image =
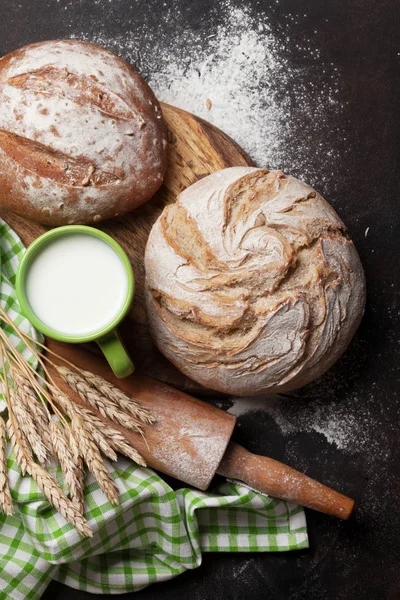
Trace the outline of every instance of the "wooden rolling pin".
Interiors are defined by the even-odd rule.
[[[287,500],[342,519],[348,519],[354,507],[354,501],[295,470],[273,459],[253,454],[230,440],[236,419],[233,415],[192,397],[167,385],[145,377],[134,375],[122,380],[116,379],[103,359],[74,345],[68,345],[48,340],[48,347],[81,368],[102,376],[150,409],[157,421],[156,425],[146,428],[146,443],[141,436],[115,424],[144,457],[150,467],[202,490],[206,490],[216,472],[234,481],[242,482],[254,489],[276,498]],[[76,403],[85,406],[84,402],[62,381],[56,370],[52,368],[51,373],[61,389],[65,390]],[[54,362],[62,363],[54,358]]]

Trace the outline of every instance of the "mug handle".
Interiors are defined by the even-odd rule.
[[[104,354],[113,372],[117,378],[123,378],[132,374],[135,369],[134,365],[122,342],[116,329],[114,329],[104,337],[98,340],[97,343]]]

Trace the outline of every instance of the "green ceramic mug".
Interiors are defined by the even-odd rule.
[[[56,340],[69,343],[82,343],[96,341],[104,354],[114,373],[119,378],[126,377],[134,371],[134,366],[118,335],[117,327],[129,310],[134,295],[134,277],[129,259],[119,244],[108,235],[92,227],[71,225],[52,229],[38,238],[28,247],[19,265],[16,281],[16,291],[23,313],[35,327],[45,335]],[[93,314],[102,310],[101,302],[91,303],[90,293],[99,286],[103,289],[102,299],[113,293],[116,286],[108,285],[107,276],[115,285],[117,271],[121,286],[118,302],[108,322],[94,327],[89,331],[73,331],[73,326],[66,332],[63,326],[57,327],[54,323],[63,318],[63,313],[70,323],[75,317],[79,321],[88,317],[95,322],[96,318]],[[64,282],[66,288],[76,269],[82,279],[75,284],[75,291],[71,291],[71,297],[77,304],[81,301],[86,310],[77,311],[63,288]],[[52,314],[52,308],[56,309],[58,317],[53,319],[53,325],[49,325],[48,315]],[[105,263],[115,268],[104,273],[101,269]],[[38,310],[41,298],[46,298],[47,306]],[[86,265],[90,268],[84,278]],[[51,304],[53,298],[57,298],[57,303]],[[102,244],[108,245],[107,251]],[[106,259],[102,265],[101,259]],[[92,281],[92,288],[88,287]],[[69,275],[63,278],[64,273]]]

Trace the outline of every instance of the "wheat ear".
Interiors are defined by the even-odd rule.
[[[123,412],[115,402],[101,395],[98,391],[94,389],[87,383],[83,377],[65,367],[57,367],[57,369],[63,379],[73,390],[77,392],[81,399],[100,412],[104,417],[132,430],[143,434],[143,432],[140,421],[136,418]]]
[[[0,352],[3,368],[3,379],[6,390],[6,398],[9,416],[7,424],[7,429],[11,443],[15,454],[16,460],[20,467],[23,474],[27,473],[31,475],[44,495],[53,507],[83,535],[91,537],[93,533],[84,517],[80,514],[76,508],[59,487],[56,482],[45,469],[35,463],[29,448],[28,444],[14,412],[11,398],[12,390],[10,390],[5,372],[5,360],[4,345],[0,343]]]
[[[23,430],[27,441],[38,460],[41,464],[45,464],[48,459],[48,452],[37,430],[35,422],[25,403],[21,399],[21,395],[25,392],[21,392],[18,388],[16,392],[11,393],[11,400],[13,405],[12,409],[16,417],[21,430]]]
[[[92,435],[97,444],[104,454],[110,457],[109,452],[118,452],[130,458],[141,466],[146,466],[146,463],[138,451],[131,446],[126,438],[120,431],[101,419],[91,409],[73,404],[64,396],[59,394],[55,397],[59,404],[71,419],[74,413],[78,413],[82,418],[85,425]],[[106,446],[103,451],[103,442]]]
[[[16,461],[20,468],[23,475],[27,474],[28,459],[32,458],[30,449],[18,422],[15,415],[13,419],[10,412],[10,417],[7,423],[7,432],[10,440],[11,446],[14,452]]]
[[[38,400],[32,387],[31,387],[27,378],[20,374],[15,376],[15,382],[17,385],[20,392],[20,399],[28,410],[30,411],[36,423],[36,427],[49,454],[54,455],[54,452],[49,431],[49,423],[51,419],[49,412],[46,410],[45,405],[41,400]]]
[[[44,495],[55,509],[83,535],[91,537],[93,533],[87,522],[74,505],[59,487],[53,477],[50,476],[48,472],[39,465],[34,462],[23,436],[22,432],[18,426],[16,417],[11,412],[9,421],[7,423],[10,440],[13,446],[17,461],[20,466],[22,471],[31,475]]]
[[[70,418],[72,418],[74,414],[78,414],[82,416],[85,426],[92,435],[95,442],[103,454],[113,461],[117,461],[117,455],[109,443],[105,433],[103,435],[103,432],[95,426],[91,419],[92,415],[95,416],[89,409],[84,409],[83,407],[73,404],[62,394],[58,394],[55,396],[57,402]]]
[[[78,483],[74,489],[70,492],[71,500],[74,505],[82,515],[84,512],[84,482],[85,478],[84,463],[79,451],[78,444],[71,430],[67,428],[64,433],[69,443],[69,447],[71,452],[76,470],[76,475],[78,479]]]
[[[7,470],[6,445],[6,425],[2,417],[0,417],[0,508],[2,512],[9,516],[13,514],[13,505],[9,486]]]
[[[79,479],[79,484],[73,492],[71,492],[71,499],[72,503],[76,508],[80,514],[84,514],[84,483],[85,475],[84,466],[84,462],[81,456],[79,455],[75,463]]]
[[[71,498],[74,498],[82,496],[82,479],[79,467],[75,459],[73,451],[68,443],[63,430],[58,423],[52,420],[50,423],[50,429],[54,451],[59,462],[64,476],[65,483],[67,484]]]
[[[79,448],[80,453],[89,470],[106,496],[112,504],[119,505],[118,491],[114,480],[109,473],[105,465],[98,449],[92,436],[87,429],[81,416],[77,412],[71,419],[72,428]]]
[[[92,427],[96,430],[101,432],[106,438],[108,443],[115,451],[128,457],[141,466],[146,466],[146,462],[137,450],[133,448],[123,434],[117,429],[106,423],[89,409],[80,407],[86,423],[90,422]]]
[[[143,423],[147,425],[154,424],[156,420],[146,408],[141,405],[138,401],[130,397],[120,389],[102,377],[81,369],[80,372],[89,385],[96,389],[102,396],[112,401],[120,407],[120,409],[130,414],[134,417],[138,419]]]
[[[115,462],[118,458],[116,453],[103,433],[96,428],[91,422],[86,419],[84,421],[85,425],[89,432],[92,436],[96,444],[104,455],[111,460]],[[81,413],[84,418],[84,409]]]
[[[108,472],[92,435],[88,429],[79,406],[75,405],[65,394],[59,392],[54,395],[58,405],[62,407],[70,419],[72,428],[71,439],[75,440],[77,451],[87,465],[89,470],[111,503],[119,506],[118,492],[114,480]]]
[[[85,505],[84,504],[84,481],[85,477],[84,466],[84,462],[81,456],[79,455],[76,462],[76,467],[79,474],[79,481],[80,485],[77,488],[74,493],[71,494],[71,500],[73,504],[79,512],[80,514],[84,514]]]
[[[29,465],[29,472],[45,496],[53,507],[83,535],[88,537],[92,537],[93,533],[89,525],[86,520],[71,501],[67,497],[47,471],[37,464],[33,462]]]

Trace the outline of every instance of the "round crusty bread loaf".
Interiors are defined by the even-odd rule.
[[[206,387],[230,394],[253,395],[291,390],[310,382],[328,369],[345,349],[359,324],[365,306],[365,280],[359,257],[344,225],[329,204],[308,185],[281,172],[248,167],[233,167],[210,175],[183,191],[174,205],[167,206],[151,230],[145,254],[147,311],[152,334],[159,349],[185,374]]]
[[[93,44],[72,40],[41,42],[23,47],[0,59],[0,211],[11,211],[44,224],[93,223],[130,211],[148,200],[160,186],[166,167],[166,130],[158,102],[149,87],[133,68],[109,51]]]

